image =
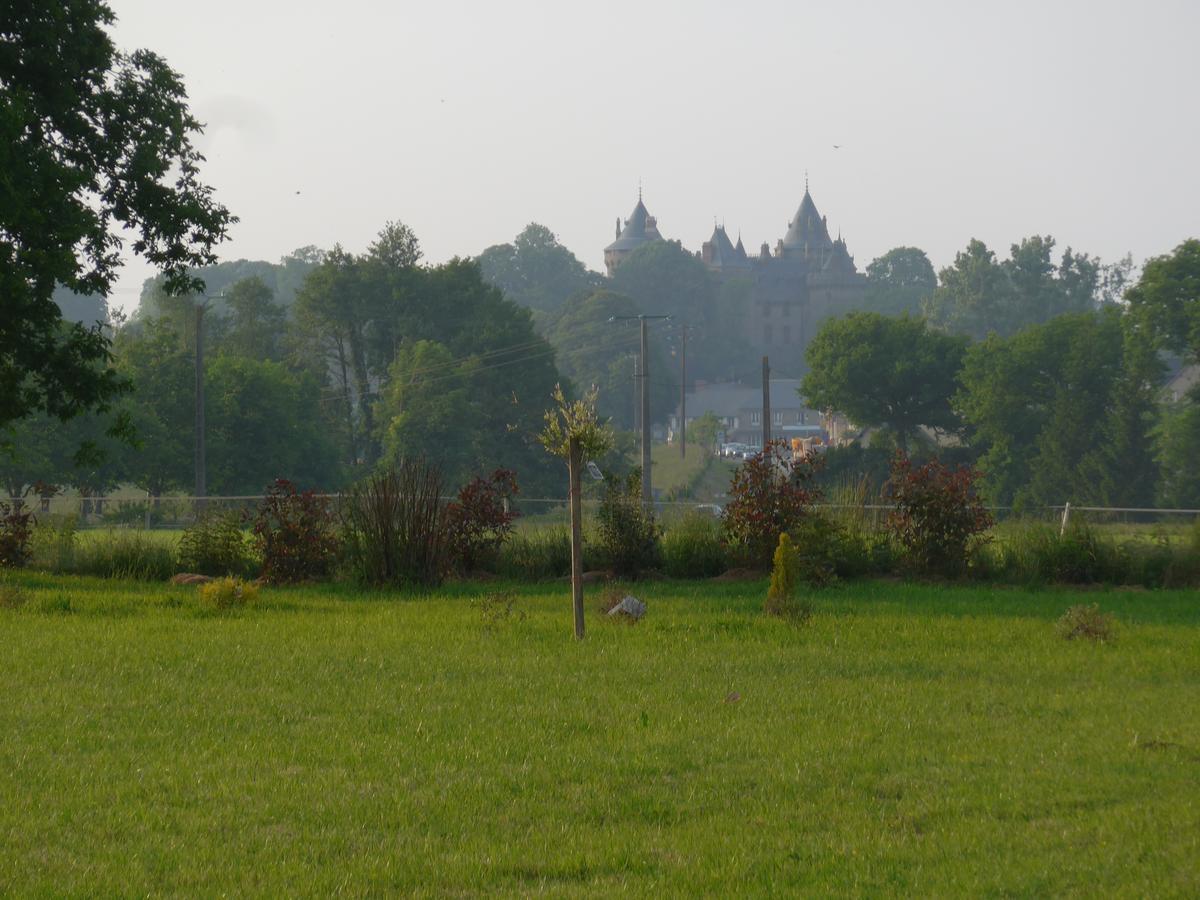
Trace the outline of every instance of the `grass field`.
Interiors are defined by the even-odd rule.
[[[607,895],[616,894],[1082,895],[1195,896],[1200,892],[1200,608],[1196,592],[1100,592],[851,584],[817,596],[813,621],[802,627],[760,615],[764,583],[651,583],[634,589],[650,604],[647,619],[634,627],[602,619],[590,597],[587,641],[571,641],[569,602],[564,585],[517,586],[513,616],[487,615],[473,599],[497,586],[455,585],[430,598],[365,595],[337,588],[264,591],[258,606],[234,613],[206,612],[192,589],[24,573],[0,591],[0,816],[0,894],[502,894]],[[1095,601],[1118,618],[1117,640],[1106,645],[1063,641],[1052,626],[1067,605]]]

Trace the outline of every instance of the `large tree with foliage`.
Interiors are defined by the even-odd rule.
[[[1066,501],[1146,505],[1154,478],[1148,433],[1153,415],[1152,386],[1156,380],[1157,360],[1146,354],[1136,335],[1127,335],[1120,311],[1110,307],[1099,312],[1064,315],[1006,338],[995,335],[969,349],[960,378],[963,387],[954,400],[967,425],[971,443],[983,453],[979,466],[986,472],[989,497],[996,503],[1060,504]]]
[[[1190,239],[1183,242],[1171,253],[1150,259],[1145,265],[1138,282],[1125,293],[1131,312],[1152,331],[1161,346],[1174,352],[1188,355],[1200,363],[1200,240]]]
[[[210,263],[233,218],[199,179],[200,155],[191,142],[202,126],[190,115],[181,78],[160,58],[147,50],[118,52],[108,33],[115,16],[104,0],[13,0],[5,5],[0,46],[0,294],[4,299],[4,316],[0,318],[0,427],[41,409],[62,418],[109,403],[120,392],[122,382],[109,364],[109,340],[101,329],[66,323],[52,297],[58,284],[85,296],[109,292],[120,264],[121,228],[134,232],[131,249],[165,272],[167,289],[178,294],[203,287],[187,268]]]
[[[892,249],[866,266],[866,283],[865,310],[886,315],[920,314],[923,303],[933,294],[937,287],[937,276],[931,263],[924,251],[914,247],[903,246]]]
[[[573,296],[581,292],[589,292],[601,285],[602,277],[586,268],[569,249],[560,244],[552,231],[543,225],[531,223],[510,243],[495,245],[486,249],[477,259],[485,280],[502,290],[507,298],[519,304],[536,310],[551,312],[559,309]]]
[[[909,439],[920,425],[943,431],[955,429],[959,423],[949,401],[957,386],[956,380],[968,343],[966,338],[942,334],[929,328],[924,320],[903,315],[897,318],[874,313],[859,312],[825,322],[807,348],[806,357],[810,369],[799,391],[813,409],[832,409],[842,413],[858,425],[886,427],[895,433],[900,449],[907,449]]]

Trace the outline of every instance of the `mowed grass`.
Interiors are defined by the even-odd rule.
[[[765,583],[637,585],[650,613],[636,627],[601,618],[590,595],[587,640],[573,642],[565,584],[516,587],[515,615],[488,618],[472,600],[497,585],[454,585],[431,597],[359,594],[346,589],[265,590],[257,607],[226,614],[205,611],[191,588],[23,574],[1,592],[0,669],[0,893],[73,895],[553,894],[1083,895],[1194,896],[1200,893],[1200,602],[1195,592],[1041,591],[870,583],[846,585],[815,597],[816,616],[802,627],[761,615]],[[1095,601],[1120,623],[1114,643],[1066,642],[1053,623],[1069,604]]]

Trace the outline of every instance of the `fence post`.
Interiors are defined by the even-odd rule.
[[[1071,505],[1069,501],[1067,501],[1064,507],[1061,521],[1060,532],[1060,538],[1064,535],[1069,523]]]

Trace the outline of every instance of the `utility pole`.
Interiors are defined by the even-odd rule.
[[[201,513],[205,506],[206,486],[204,373],[203,316],[207,308],[207,298],[195,304],[195,413],[194,436],[194,469],[195,481],[194,492],[197,516]]]
[[[641,410],[640,389],[641,385],[640,374],[640,357],[635,355],[633,359],[633,428],[634,432],[640,432],[641,424]]]
[[[642,315],[633,316],[611,316],[609,322],[624,321],[636,319],[640,324],[640,363],[637,368],[637,377],[640,381],[639,388],[639,396],[640,402],[636,408],[640,408],[641,454],[641,470],[642,500],[645,505],[649,505],[653,500],[651,478],[651,435],[649,405],[649,378],[647,324],[648,320],[667,320],[671,316],[661,315]]]
[[[681,459],[686,460],[686,360],[687,327],[686,325],[681,328],[681,347],[680,360],[681,366],[680,389],[680,411],[679,426]]]
[[[762,360],[762,436],[763,450],[765,454],[770,441],[770,430],[771,426],[770,419],[771,412],[770,407],[770,373],[768,356],[764,356]]]

